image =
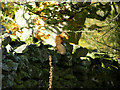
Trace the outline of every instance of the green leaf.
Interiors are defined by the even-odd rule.
[[[69,38],[67,41],[73,43],[78,44],[78,42],[81,36],[81,32],[79,33],[72,32],[68,32]]]
[[[26,7],[27,6],[29,10],[32,10],[32,5],[28,5],[27,3]]]
[[[10,36],[6,37],[5,37],[4,41],[1,43],[5,46],[8,45],[11,41],[11,40]]]

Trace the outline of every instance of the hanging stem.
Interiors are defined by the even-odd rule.
[[[52,87],[52,58],[50,54],[49,56],[49,61],[50,69],[49,74],[50,72],[49,81],[49,86],[48,90],[50,90]]]

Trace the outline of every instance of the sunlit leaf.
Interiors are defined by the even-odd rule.
[[[43,12],[42,11],[40,15],[43,16],[46,14]]]

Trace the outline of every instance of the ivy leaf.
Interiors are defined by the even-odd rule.
[[[67,41],[73,43],[78,44],[78,42],[80,38],[82,33],[80,32],[81,33],[69,32],[68,31],[69,37]]]
[[[26,5],[29,10],[32,10],[32,6],[27,4],[28,5]]]

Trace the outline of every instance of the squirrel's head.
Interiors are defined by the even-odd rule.
[[[63,31],[59,36],[62,38],[68,39],[68,34],[67,33]]]

